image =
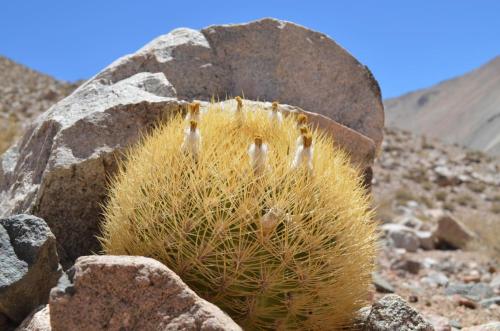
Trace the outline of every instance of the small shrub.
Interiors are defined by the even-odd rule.
[[[491,212],[495,214],[500,214],[500,203],[493,203],[490,209]]]
[[[467,182],[467,187],[472,191],[476,193],[481,193],[485,190],[486,186],[484,183],[477,181]]]
[[[457,203],[461,206],[466,206],[471,205],[471,206],[475,204],[475,200],[474,199],[470,194],[464,193],[459,195],[454,199],[456,203]]]
[[[427,181],[425,181],[421,184],[423,189],[427,191],[431,191],[434,187],[435,186],[431,183],[433,182]]]
[[[500,194],[496,194],[498,195],[494,195],[491,199],[491,201],[496,202],[500,202]]]
[[[450,211],[454,211],[455,209],[455,205],[451,202],[446,201],[446,202],[443,203],[443,208],[446,210]]]
[[[447,196],[447,192],[443,190],[440,190],[435,193],[435,198],[439,201],[443,202],[446,201]]]
[[[399,203],[404,204],[409,201],[416,201],[418,200],[415,195],[406,189],[402,188],[399,188],[395,193],[395,198]]]
[[[500,258],[500,240],[497,239],[500,238],[500,220],[496,215],[492,217],[485,217],[481,214],[473,214],[463,220],[466,225],[477,234],[477,239],[468,246],[469,249],[482,251],[492,257],[493,261],[498,261]],[[499,209],[498,213],[500,213],[500,204]]]
[[[427,196],[426,195],[422,195],[419,200],[422,203],[428,208],[434,208],[435,206],[434,201]]]

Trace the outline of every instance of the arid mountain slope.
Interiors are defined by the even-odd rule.
[[[385,101],[386,116],[388,125],[408,130],[418,134],[422,134],[441,139],[450,143],[456,143],[495,155],[500,155],[500,55],[478,69],[459,77],[441,83],[432,87],[407,94],[397,98],[389,99]]]
[[[0,56],[0,154],[7,148],[16,137],[20,136],[23,127],[29,123],[31,119],[46,110],[53,104],[69,94],[78,86],[78,83],[70,83],[59,81],[49,76],[30,69],[7,58]]]

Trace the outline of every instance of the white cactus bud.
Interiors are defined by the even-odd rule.
[[[188,112],[186,116],[186,121],[191,122],[189,121],[194,121],[199,122],[201,118],[200,107],[200,103],[198,102],[193,102],[188,105]]]
[[[307,126],[304,125],[299,128],[300,130],[300,135],[297,137],[296,142],[296,148],[297,148],[302,145],[304,140],[303,136],[309,133],[310,132]]]
[[[305,165],[309,171],[313,171],[313,161],[312,163],[313,156],[313,152],[312,137],[310,133],[301,136],[302,140],[302,144],[297,147],[294,159],[292,163],[292,168],[296,169],[303,165]]]
[[[181,147],[182,151],[193,156],[197,160],[199,155],[201,144],[201,136],[199,130],[197,126],[197,122],[193,120],[190,121],[190,126],[185,130],[184,139]]]
[[[278,110],[278,101],[277,103],[276,101],[272,103],[272,109],[270,113],[269,112],[269,117],[271,121],[275,121],[276,123],[281,124],[283,121],[283,117],[282,113]]]
[[[256,136],[254,142],[250,146],[248,152],[250,159],[251,164],[255,174],[262,174],[266,170],[267,166],[268,148],[267,144],[264,144],[261,136]]]

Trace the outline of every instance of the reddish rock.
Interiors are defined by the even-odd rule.
[[[476,309],[478,305],[477,304],[477,303],[469,299],[459,295],[454,295],[453,298],[454,301],[457,305],[466,307],[467,308],[472,309]]]
[[[127,256],[86,256],[78,259],[70,272],[70,283],[52,289],[50,300],[50,317],[53,331],[104,330],[204,330],[208,331],[223,330],[242,330],[234,321],[216,306],[200,298],[173,272],[159,262],[150,258]]]

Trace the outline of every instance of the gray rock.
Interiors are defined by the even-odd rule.
[[[410,306],[399,295],[391,294],[383,297],[374,303],[364,326],[364,330],[377,331],[392,331],[396,330],[401,331],[430,331],[434,330],[433,326],[427,321],[414,309]]]
[[[138,74],[112,85],[106,85],[99,81],[91,81],[82,86],[71,95],[54,106],[47,112],[41,115],[25,135],[18,146],[8,151],[2,162],[0,169],[0,215],[15,212],[30,212],[45,219],[58,241],[58,251],[63,262],[70,262],[80,255],[93,251],[99,251],[99,247],[94,235],[98,233],[98,222],[102,213],[100,205],[105,200],[107,180],[116,170],[116,161],[122,151],[132,143],[136,142],[140,135],[159,120],[177,112],[182,103],[174,99],[156,95],[136,87],[145,85],[150,90],[162,90],[167,91],[170,85],[161,72],[160,74]]]
[[[414,230],[410,228],[400,224],[385,224],[381,227],[385,234],[389,245],[390,245],[396,248],[403,248],[410,252],[416,252],[420,245],[420,242]]]
[[[474,233],[467,228],[464,224],[449,215],[445,215],[438,219],[438,226],[434,234],[437,239],[444,242],[449,245],[455,248],[461,249],[465,248],[470,241],[475,238]]]
[[[411,215],[404,215],[397,217],[394,221],[394,223],[401,224],[410,228],[412,228],[418,230],[423,224],[423,222],[419,219],[413,215],[409,214]]]
[[[0,160],[0,216],[18,213],[30,213],[44,218],[57,238],[59,255],[64,265],[69,265],[79,256],[100,250],[96,237],[102,212],[101,206],[107,194],[107,179],[116,172],[116,161],[127,147],[136,142],[142,133],[146,132],[160,120],[164,120],[181,110],[187,100],[194,98],[208,100],[214,95],[226,96],[240,94],[243,89],[247,98],[271,101],[277,99],[283,104],[290,104],[330,116],[333,120],[320,115],[314,115],[315,123],[333,133],[339,146],[345,149],[367,174],[382,138],[383,110],[378,85],[368,70],[327,36],[291,23],[270,19],[266,19],[246,24],[210,27],[201,31],[178,29],[157,38],[132,55],[120,58],[38,118],[17,145],[6,152]]]
[[[42,219],[29,215],[16,215],[6,218],[0,219],[0,313],[6,316],[15,323],[19,323],[36,307],[47,302],[50,290],[56,283],[62,272],[58,259],[56,248],[56,241],[48,226]]]
[[[374,272],[373,274],[372,272],[372,282],[376,289],[378,293],[394,293],[395,291],[394,287],[385,279],[378,273]]]
[[[447,285],[449,281],[448,277],[443,273],[441,272],[430,272],[427,276],[422,278],[421,282],[431,287],[439,287],[439,286],[443,287]]]
[[[500,274],[499,274],[495,276],[491,279],[490,285],[494,290],[497,289],[500,291]]]
[[[391,266],[392,269],[401,270],[403,270],[413,274],[418,274],[418,273],[422,267],[422,265],[419,261],[405,258],[402,258],[402,259],[395,261]]]
[[[481,306],[486,308],[490,306],[491,305],[495,304],[500,305],[500,296],[497,296],[482,300],[479,303]]]
[[[50,322],[54,331],[65,330],[110,330],[204,330],[208,331],[223,330],[240,330],[242,329],[217,307],[199,297],[173,272],[159,262],[150,258],[125,256],[85,256],[78,259],[69,274],[69,283],[64,285],[60,284],[51,291],[50,302]]]
[[[445,290],[445,295],[453,295],[457,294],[465,297],[471,300],[476,301],[493,297],[494,295],[493,289],[487,284],[481,283],[470,284],[456,283],[450,283]]]

